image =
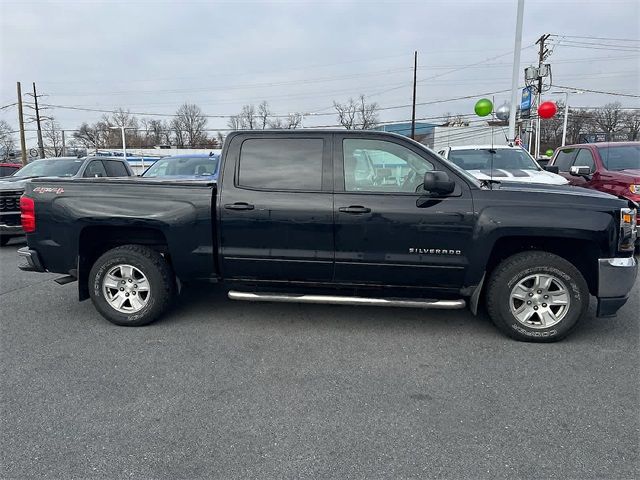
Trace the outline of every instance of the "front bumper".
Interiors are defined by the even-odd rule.
[[[607,316],[614,315],[626,302],[635,283],[638,272],[638,265],[634,257],[621,257],[617,258],[598,259],[598,290],[596,295],[598,299],[597,316]]]
[[[24,235],[23,229],[22,229],[21,225],[12,225],[0,224],[0,235],[5,236],[19,236]]]
[[[28,247],[25,247],[18,249],[19,262],[18,265],[19,269],[24,271],[39,272],[45,272],[46,270],[43,266],[38,254],[37,251],[33,250]]]

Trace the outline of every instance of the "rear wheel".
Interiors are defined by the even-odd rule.
[[[515,339],[526,341],[549,342],[559,340],[567,336],[585,313],[588,306],[589,296],[587,284],[579,270],[572,264],[563,258],[550,253],[538,251],[531,251],[517,254],[505,259],[493,272],[487,291],[487,308],[494,324],[503,332]]]
[[[96,308],[106,319],[115,324],[125,326],[140,326],[148,324],[157,319],[168,307],[175,294],[176,289],[173,274],[168,263],[162,255],[153,249],[138,245],[125,245],[108,251],[95,262],[89,274],[89,289],[91,298]]]

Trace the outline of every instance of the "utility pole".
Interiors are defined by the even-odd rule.
[[[415,124],[416,102],[416,95],[417,73],[417,51],[414,51],[414,66],[413,89],[413,94],[412,111],[411,134],[411,138],[415,140]]]
[[[21,160],[23,165],[27,165],[27,157],[25,136],[24,125],[23,111],[22,104],[21,83],[17,81],[18,112],[19,120],[20,137],[21,149]]]
[[[61,156],[64,157],[66,152],[65,141],[65,130],[61,130],[62,151],[62,152]]]
[[[40,158],[45,158],[45,154],[44,149],[42,135],[41,124],[38,105],[38,98],[36,90],[36,85],[33,81],[33,92],[35,108],[37,127],[37,135],[39,151]]]
[[[512,73],[512,82],[511,101],[509,119],[509,142],[514,142],[516,138],[516,119],[518,92],[518,80],[520,65],[520,58],[522,38],[523,13],[524,9],[524,0],[518,0],[516,29]]]
[[[545,57],[548,52],[545,48],[545,44],[546,40],[550,37],[550,34],[543,34],[535,43],[540,45],[539,52],[538,76],[537,97],[537,106],[541,105],[540,104],[542,88],[543,88],[543,76],[541,75],[541,71]],[[535,156],[536,160],[540,154],[541,126],[540,116],[537,116],[536,125],[536,135]]]

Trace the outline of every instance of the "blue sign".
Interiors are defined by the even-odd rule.
[[[521,112],[521,118],[529,118],[530,114],[531,107],[532,101],[532,87],[531,86],[523,88],[522,92],[520,108]]]

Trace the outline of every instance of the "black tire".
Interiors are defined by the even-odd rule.
[[[148,247],[137,245],[124,245],[108,251],[98,258],[92,267],[89,275],[88,284],[91,299],[95,307],[104,318],[117,325],[124,326],[143,326],[151,323],[161,316],[169,307],[176,291],[176,286],[173,272],[165,258],[158,252]],[[142,309],[134,313],[124,313],[111,306],[105,297],[105,293],[102,287],[104,278],[112,268],[124,264],[131,265],[144,274],[148,280],[150,288],[146,304]]]
[[[0,247],[2,247],[6,246],[11,239],[13,237],[5,236],[0,236]]]
[[[500,263],[492,273],[486,292],[486,303],[488,312],[495,326],[508,336],[521,341],[540,342],[552,342],[560,340],[567,336],[586,312],[589,304],[589,292],[587,284],[579,270],[572,264],[563,258],[551,253],[539,251],[529,251],[513,255]],[[569,303],[566,308],[566,312],[559,322],[546,328],[541,325],[535,327],[526,325],[518,320],[511,310],[511,296],[512,289],[521,282],[535,274],[539,274],[555,277],[565,285],[568,293]],[[533,322],[541,317],[533,316]]]

